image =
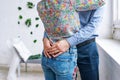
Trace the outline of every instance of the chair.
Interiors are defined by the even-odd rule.
[[[12,40],[7,40],[7,43],[6,41],[8,48],[12,51],[13,55],[13,58],[12,56],[11,61],[8,73],[7,80],[16,80],[17,79],[16,76],[16,71],[21,60],[21,59],[17,54],[14,48],[13,49],[13,45]],[[19,73],[18,74],[19,76]]]
[[[12,49],[13,54],[13,58],[11,60],[10,67],[8,73],[7,80],[16,80],[16,72],[17,70],[17,74],[18,78],[20,75],[20,71],[21,67],[20,69],[20,63],[25,63],[25,70],[27,73],[27,63],[39,63],[40,65],[41,61],[41,58],[40,60],[41,55],[40,54],[36,55],[32,55],[32,54],[28,49],[20,38],[15,38],[11,40],[7,40],[7,42],[6,42],[9,49]]]
[[[31,55],[25,63],[25,70],[27,73],[27,65],[28,63],[37,64],[41,64],[41,55],[39,54],[35,54],[37,55]],[[22,63],[24,63],[23,61]]]
[[[41,55],[40,54],[34,55],[32,55],[32,54],[25,45],[20,39],[15,39],[14,42],[13,46],[17,53],[21,59],[20,63],[25,63],[25,70],[27,73],[27,63],[35,63],[33,64],[37,63],[40,64],[41,62],[41,58],[40,60]],[[18,70],[18,76],[20,76],[20,65],[19,63]]]
[[[20,62],[24,61],[25,63],[32,54],[28,49],[20,38],[15,38],[11,40],[7,40],[7,46],[11,49],[13,50],[13,58],[11,59],[10,68],[9,68],[7,80],[16,80],[16,71],[18,68],[18,76],[20,76]]]

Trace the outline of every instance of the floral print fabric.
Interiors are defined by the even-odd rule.
[[[78,11],[84,11],[96,9],[104,5],[105,4],[105,0],[74,0],[76,1],[75,5],[75,9]]]
[[[78,14],[75,10],[73,6],[73,2],[72,2],[69,0],[42,0],[42,1],[38,3],[37,8],[39,15],[44,25],[45,29],[45,30],[47,33],[49,38],[52,39],[58,39],[58,40],[68,37],[72,36],[73,34],[77,32],[80,28],[80,23]]]

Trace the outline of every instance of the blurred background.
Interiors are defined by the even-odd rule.
[[[0,80],[5,80],[8,73],[9,67],[13,54],[15,54],[11,49],[12,42],[11,41],[15,38],[19,38],[23,41],[25,45],[33,55],[37,55],[42,53],[43,47],[42,41],[44,29],[41,20],[38,15],[36,7],[37,3],[41,0],[1,0],[0,5],[0,67]],[[99,52],[101,53],[100,56],[100,80],[117,80],[119,79],[120,71],[120,58],[119,60],[120,52],[120,22],[120,1],[118,0],[106,0],[105,10],[102,15],[103,15],[103,20],[99,27],[96,30],[96,31],[99,35],[98,39],[97,40]],[[25,67],[26,67],[24,63],[21,63],[21,68],[20,70],[22,71],[21,76],[18,77],[18,79],[23,80],[44,80],[42,71],[40,63],[38,64],[34,64],[30,63],[27,65],[28,71],[26,72]]]

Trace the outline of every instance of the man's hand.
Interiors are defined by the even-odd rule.
[[[51,48],[51,42],[46,38],[43,39],[44,51],[44,55],[49,58],[51,58],[51,56],[47,50],[50,48]]]
[[[49,52],[49,54],[50,54],[54,57],[56,57],[61,54],[65,52],[69,49],[70,45],[69,44],[66,40],[62,40],[57,42],[51,45],[53,46],[48,49],[47,48],[47,52]]]

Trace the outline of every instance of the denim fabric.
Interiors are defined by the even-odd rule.
[[[82,80],[99,80],[99,75],[98,68],[99,62],[99,58],[97,49],[96,44],[95,42],[91,42],[91,43],[85,45],[80,47],[81,46],[77,46],[78,57],[77,62],[78,68],[79,68]]]
[[[69,50],[55,58],[48,58],[44,56],[44,53],[42,56],[42,68],[45,76],[45,80],[73,80],[74,77],[73,76],[74,70],[76,66],[77,56],[77,51],[76,47],[71,47]]]

